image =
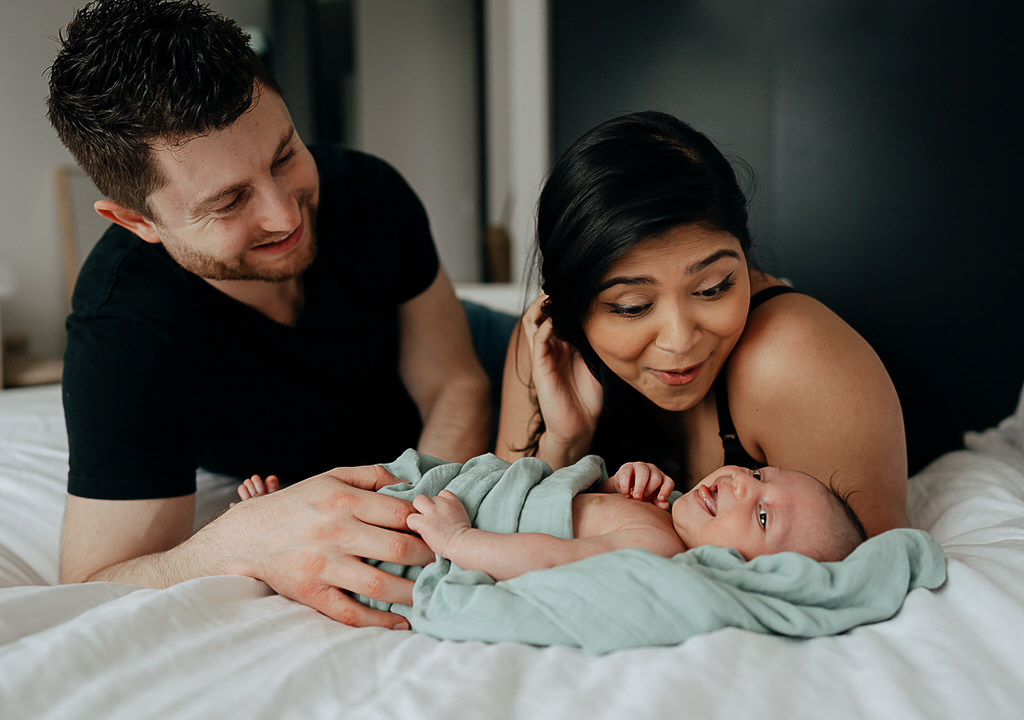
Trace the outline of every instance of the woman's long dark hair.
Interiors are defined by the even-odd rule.
[[[618,258],[641,243],[682,225],[696,225],[735,236],[746,254],[750,247],[746,196],[739,185],[731,163],[706,136],[669,114],[650,111],[621,116],[603,123],[581,136],[558,160],[542,190],[538,204],[537,248],[541,287],[548,297],[544,310],[551,319],[555,336],[575,346],[603,387],[606,401],[590,451],[603,455],[611,472],[628,459],[653,462],[679,481],[686,477],[686,452],[676,433],[668,433],[659,413],[668,415],[612,373],[595,354],[582,329],[606,269]],[[545,425],[541,417],[531,437],[530,448],[535,452]]]

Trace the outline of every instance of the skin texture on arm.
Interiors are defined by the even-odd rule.
[[[190,537],[194,497],[133,501],[106,501],[69,497],[61,542],[62,582],[106,581],[162,588],[195,577],[226,574],[241,575],[262,580],[280,594],[307,605],[342,623],[361,626],[408,627],[402,617],[366,607],[345,594],[345,590],[390,602],[411,603],[412,583],[364,563],[362,557],[422,566],[434,558],[424,542],[407,533],[406,517],[413,512],[411,504],[374,491],[397,480],[378,465],[354,468],[338,468],[270,494],[239,503]]]
[[[907,464],[903,421],[898,396],[878,356],[854,330],[823,305],[808,296],[792,294],[776,298],[754,311],[727,367],[731,410],[738,434],[753,456],[769,465],[798,469],[834,486],[848,500],[870,536],[905,524]]]
[[[400,333],[401,353],[399,369],[403,381],[419,410],[424,426],[417,449],[426,454],[452,461],[463,461],[487,451],[492,425],[488,379],[476,356],[464,311],[442,269],[428,289],[400,307]]]
[[[504,371],[501,412],[496,455],[511,462],[522,456],[538,420],[538,409],[543,415],[546,429],[540,437],[537,455],[555,469],[574,463],[588,452],[603,401],[603,391],[576,350],[554,336],[551,322],[542,314],[541,305],[545,298],[543,294],[528,308],[510,341]]]
[[[413,505],[420,514],[409,517],[410,528],[419,533],[435,552],[464,569],[483,572],[500,581],[516,577],[530,571],[549,568],[620,549],[643,548],[665,557],[671,557],[685,548],[674,533],[645,523],[626,524],[611,532],[587,537],[564,539],[542,533],[495,533],[472,527],[463,505],[452,492],[444,490],[435,497],[417,496]]]

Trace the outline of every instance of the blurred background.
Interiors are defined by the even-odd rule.
[[[1010,1],[877,0],[399,0],[218,0],[209,4],[245,26],[280,80],[298,131],[307,142],[341,142],[380,155],[395,164],[422,197],[448,274],[468,291],[489,292],[508,308],[521,304],[537,192],[553,159],[582,132],[613,115],[644,109],[668,110],[705,132],[726,152],[754,168],[752,219],[758,264],[828,304],[872,342],[890,368],[903,397],[914,467],[956,443],[962,430],[992,426],[1013,411],[1024,379],[1024,297],[1017,280],[1024,261],[1018,215],[1024,183],[1019,167],[1024,155],[1017,119],[1024,55],[1018,36],[1024,28],[1024,4]],[[69,167],[70,159],[45,120],[46,70],[57,48],[54,38],[82,2],[0,0],[0,159],[0,207],[6,228],[0,239],[0,304],[7,355],[53,363],[62,353],[68,284],[103,225],[91,212],[91,184]]]

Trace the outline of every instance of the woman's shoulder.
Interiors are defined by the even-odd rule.
[[[795,292],[778,295],[754,308],[748,318],[747,325],[726,366],[726,379],[730,392],[730,403],[739,423],[748,409],[755,413],[764,410],[780,411],[790,409],[824,396],[835,398],[876,390],[887,395],[890,381],[883,365],[870,345],[848,324],[821,302],[806,294]]]
[[[856,331],[822,303],[807,295],[789,292],[766,301],[751,312],[746,327],[726,367],[730,413],[742,442],[762,455],[769,464],[800,469],[824,481],[835,481],[843,492],[863,491],[853,507],[870,533],[898,526],[905,506],[906,450],[899,400],[884,366],[872,348]]]

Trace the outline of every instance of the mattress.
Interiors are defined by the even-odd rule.
[[[57,558],[67,465],[67,445],[57,385],[0,392],[0,718],[531,718],[697,717],[702,718],[1020,718],[1024,712],[1024,407],[997,427],[965,437],[967,449],[944,455],[909,480],[908,525],[926,530],[944,547],[949,579],[938,591],[914,590],[894,618],[831,636],[800,641],[730,628],[696,636],[677,646],[634,649],[594,656],[571,648],[441,641],[411,632],[347,627],[271,592],[263,582],[241,577],[200,578],[161,591],[108,583],[59,586]],[[200,473],[196,526],[227,507],[237,480]]]

